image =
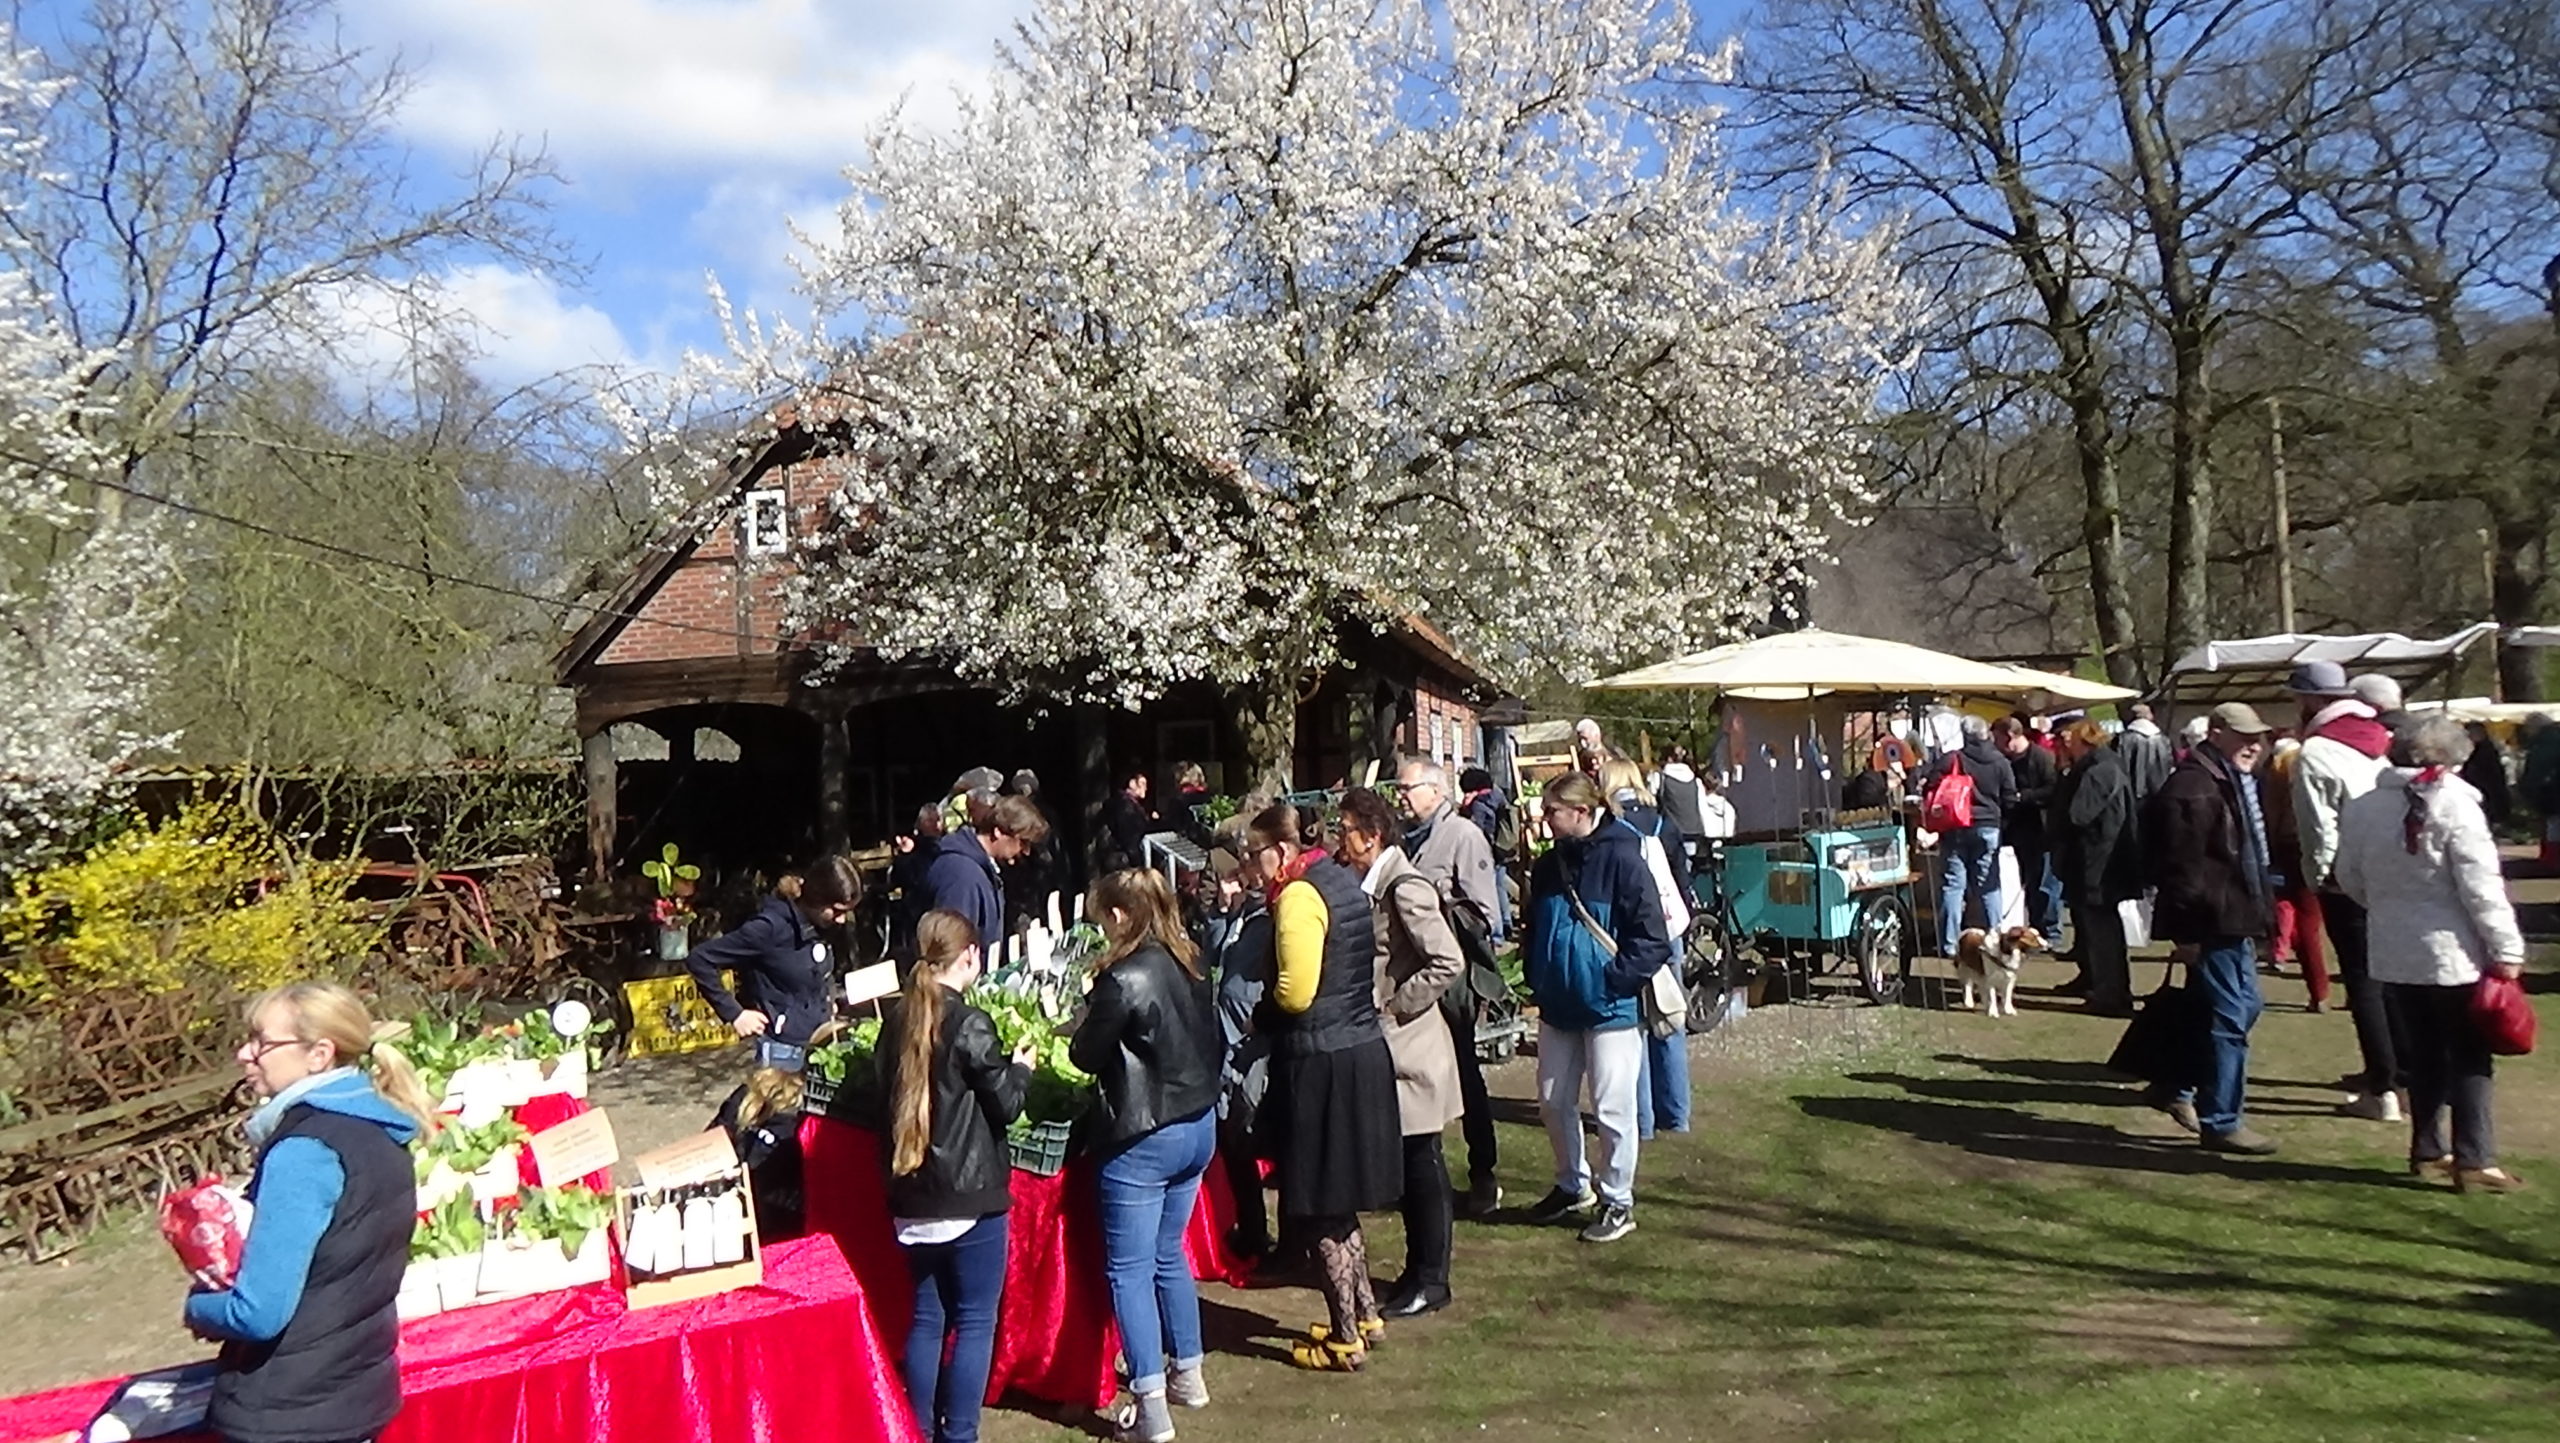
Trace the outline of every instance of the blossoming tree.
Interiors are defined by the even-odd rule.
[[[1909,302],[1878,235],[1849,228],[1819,192],[1776,211],[1736,204],[1709,95],[1730,57],[1699,52],[1685,8],[1651,0],[1048,0],[947,128],[895,117],[871,138],[833,237],[812,243],[813,328],[742,327],[729,383],[851,419],[841,441],[859,460],[793,590],[796,621],[834,645],[952,656],[963,673],[1052,696],[1133,704],[1181,681],[1225,686],[1266,792],[1284,781],[1300,681],[1330,657],[1341,624],[1402,606],[1428,615],[1498,667],[1579,670],[1708,640],[1758,603],[1859,485],[1856,433]]]

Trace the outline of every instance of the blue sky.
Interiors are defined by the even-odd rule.
[[[997,43],[1030,8],[1029,0],[346,0],[341,11],[349,40],[377,54],[399,53],[417,85],[397,124],[420,177],[457,171],[498,136],[540,141],[566,181],[552,195],[554,226],[589,263],[584,276],[545,276],[494,265],[471,267],[446,282],[480,320],[484,368],[495,379],[522,380],[593,362],[667,367],[686,349],[718,346],[704,278],[715,272],[737,302],[768,311],[791,306],[789,219],[824,229],[870,125],[898,103],[923,120],[950,115],[954,95],[984,83]],[[1695,0],[1711,23],[1730,24],[1739,0]],[[31,20],[70,1],[37,0]]]

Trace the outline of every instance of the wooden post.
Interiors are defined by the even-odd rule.
[[[618,838],[618,771],[609,729],[599,728],[582,739],[581,768],[586,797],[587,838],[590,851],[589,880],[600,884],[611,877]]]
[[[850,850],[850,835],[847,774],[850,760],[848,719],[843,712],[831,707],[819,712],[819,801],[821,846],[826,853],[840,855]]]
[[[2292,567],[2288,481],[2283,452],[2283,437],[2280,402],[2271,396],[2267,401],[2269,424],[2269,464],[2272,493],[2273,534],[2277,610],[2281,631],[2290,634],[2297,629]]]

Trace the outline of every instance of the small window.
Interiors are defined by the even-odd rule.
[[[751,556],[780,555],[789,549],[789,524],[787,496],[783,489],[749,491],[745,498],[743,520],[745,553]]]

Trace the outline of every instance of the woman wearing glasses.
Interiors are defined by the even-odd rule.
[[[812,1034],[832,1018],[835,958],[824,931],[845,926],[863,893],[859,873],[844,856],[820,858],[799,877],[785,877],[759,911],[738,927],[694,947],[685,964],[708,1006],[741,1037],[756,1042],[757,1066],[801,1071]],[[721,979],[724,969],[734,972],[734,990]]]
[[[430,1107],[412,1067],[390,1045],[373,1040],[374,1023],[362,1001],[336,984],[305,982],[267,992],[245,1010],[251,1033],[236,1054],[250,1089],[262,1102],[245,1127],[257,1159],[248,1192],[255,1211],[236,1275],[225,1288],[193,1292],[183,1310],[190,1330],[222,1344],[208,1423],[227,1443],[299,1443],[303,1440],[376,1438],[399,1408],[397,1299],[417,1206],[408,1141],[430,1125]]]
[[[1404,1159],[1395,1069],[1375,997],[1375,921],[1361,877],[1325,852],[1288,803],[1276,803],[1254,817],[1245,832],[1253,866],[1269,883],[1274,921],[1276,971],[1256,1029],[1272,1035],[1275,1073],[1263,1113],[1268,1147],[1276,1161],[1284,1230],[1309,1239],[1319,1265],[1330,1317],[1292,1345],[1292,1361],[1309,1370],[1350,1372],[1364,1366],[1367,1347],[1384,1333],[1384,1321],[1369,1278],[1359,1214],[1394,1206],[1402,1195]]]

